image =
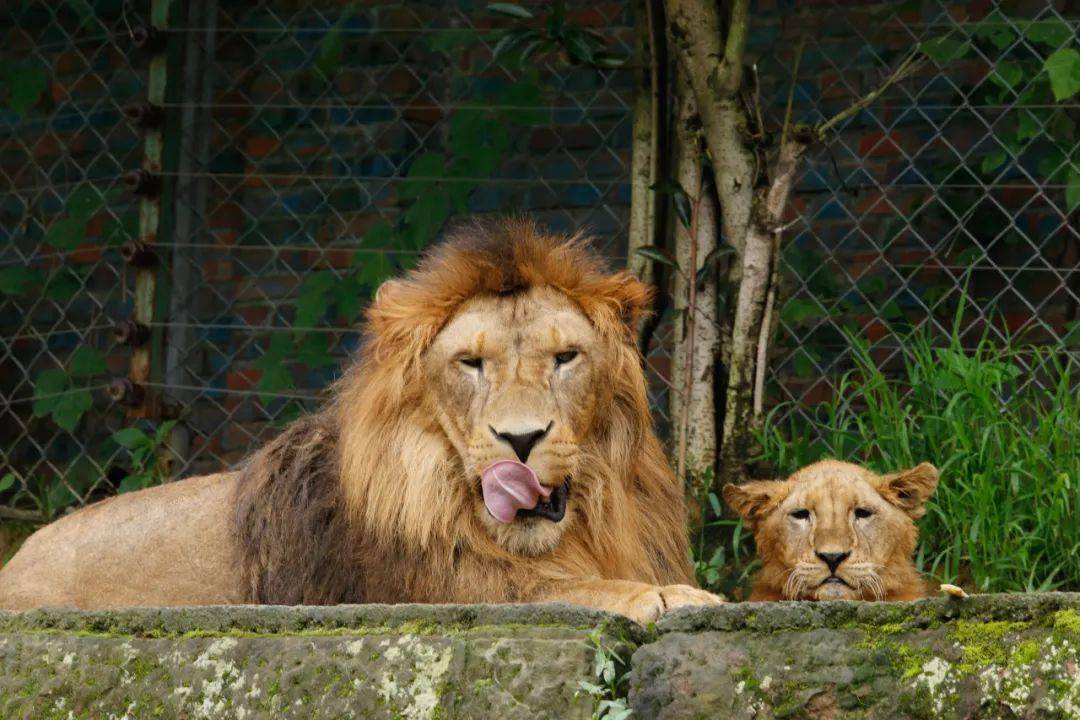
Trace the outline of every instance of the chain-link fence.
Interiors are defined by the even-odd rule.
[[[555,230],[588,227],[617,263],[624,252],[629,199],[631,69],[632,21],[630,2],[566,3],[566,25],[589,30],[609,62],[580,62],[563,51],[540,48],[524,64],[498,47],[507,30],[538,24],[473,2],[145,1],[12,1],[0,17],[4,62],[0,175],[9,187],[0,198],[0,416],[0,504],[6,517],[46,516],[118,490],[229,466],[311,407],[357,344],[356,322],[366,298],[382,279],[409,266],[451,218],[468,214],[528,212]],[[882,330],[901,321],[947,334],[963,288],[967,293],[961,336],[1021,331],[1074,357],[1078,298],[1076,96],[1062,100],[1048,58],[1076,45],[1077,17],[1058,2],[996,9],[927,1],[883,4],[827,2],[757,3],[751,47],[763,110],[778,125],[793,81],[797,117],[816,121],[871,87],[896,57],[927,40],[933,69],[899,86],[850,121],[805,167],[784,255],[788,289],[770,369],[770,397],[794,417],[828,393],[848,363],[853,335],[874,342],[884,364],[900,350]],[[662,326],[647,360],[656,377],[654,401],[658,419],[666,412],[669,331]],[[523,3],[537,18],[551,15],[551,5]]]

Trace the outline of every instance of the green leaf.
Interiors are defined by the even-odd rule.
[[[676,261],[667,251],[652,245],[647,245],[637,248],[634,252],[638,255],[667,266],[673,267],[677,267]]]
[[[399,192],[400,197],[406,199],[414,199],[425,195],[433,184],[445,177],[445,156],[440,153],[428,152],[420,155],[412,162],[406,177],[402,182]]]
[[[1034,21],[1022,26],[1024,35],[1031,41],[1047,45],[1053,48],[1058,48],[1071,40],[1075,35],[1069,24],[1062,20],[1054,19]]]
[[[65,217],[55,222],[46,233],[44,240],[58,249],[63,250],[73,250],[85,240],[86,221],[75,217]]]
[[[672,193],[672,199],[675,210],[681,224],[687,229],[691,227],[693,219],[692,216],[692,208],[690,200],[687,194],[679,187],[676,191]]]
[[[358,277],[371,293],[394,273],[387,255],[380,253],[369,253],[360,258],[359,253],[355,262],[358,266]]]
[[[1037,137],[1042,133],[1043,127],[1038,118],[1031,110],[1021,110],[1018,115],[1016,136],[1016,140],[1022,143],[1029,139]]]
[[[64,371],[57,369],[49,369],[40,373],[35,380],[34,391],[35,400],[32,410],[34,417],[43,417],[51,413],[59,400],[58,394],[67,391],[70,381],[68,376]]]
[[[350,324],[354,322],[359,315],[365,296],[363,289],[363,284],[358,273],[354,273],[342,279],[333,289],[338,317],[343,321]]]
[[[315,65],[324,78],[329,79],[336,73],[342,61],[344,44],[343,39],[342,27],[345,21],[350,15],[346,13],[331,27],[318,44]]]
[[[1009,90],[1014,90],[1023,79],[1024,73],[1021,67],[1018,63],[1002,61],[994,65],[990,78],[996,84]]]
[[[165,442],[169,434],[179,421],[175,419],[163,422],[155,431],[154,437],[155,447]]]
[[[1080,169],[1074,166],[1070,166],[1068,174],[1068,179],[1065,192],[1067,212],[1070,213],[1080,208]]]
[[[256,389],[260,392],[260,398],[264,404],[273,399],[274,394],[293,387],[292,375],[287,364],[280,363],[264,368]]]
[[[119,445],[129,450],[151,443],[150,437],[140,429],[136,427],[129,427],[114,432],[110,437]]]
[[[379,222],[369,228],[362,241],[362,245],[368,249],[386,249],[393,246],[393,231],[388,222]]]
[[[66,203],[66,209],[69,216],[85,222],[99,212],[104,205],[104,199],[101,194],[94,186],[84,185],[72,192]]]
[[[309,368],[335,366],[339,362],[329,353],[329,335],[325,333],[313,333],[302,338],[297,344],[297,352],[295,356],[295,360]]]
[[[46,88],[47,78],[45,71],[34,65],[22,64],[9,67],[6,74],[9,91],[8,103],[14,112],[21,116],[25,115],[37,102]]]
[[[795,325],[807,319],[824,317],[826,313],[824,309],[816,302],[812,300],[794,298],[787,301],[781,311],[781,318],[787,325]]]
[[[69,360],[69,368],[73,377],[88,377],[104,373],[107,368],[106,360],[104,354],[94,348],[87,345],[81,345],[72,354]]]
[[[990,41],[997,49],[1002,50],[1009,46],[1015,40],[1016,35],[1009,23],[1008,19],[1000,12],[995,10],[977,23],[974,29],[974,37]]]
[[[71,298],[84,287],[83,275],[78,271],[69,267],[61,267],[54,271],[45,283],[44,293],[50,300],[65,301]]]
[[[329,307],[330,301],[328,295],[329,286],[326,282],[328,277],[331,282],[335,279],[331,273],[325,272],[310,276],[297,299],[294,326],[303,329],[315,327],[321,323]]]
[[[988,154],[983,158],[980,167],[981,172],[986,175],[991,174],[1005,162],[1008,156],[1004,150],[1000,150]]]
[[[275,332],[271,334],[269,346],[260,357],[253,362],[253,366],[260,369],[266,370],[286,362],[293,349],[291,340],[286,333],[280,332]]]
[[[1080,91],[1080,52],[1071,47],[1059,50],[1046,59],[1044,66],[1048,74],[1055,99],[1059,102],[1070,98]]]
[[[40,285],[42,278],[41,272],[31,268],[18,266],[0,267],[0,294],[14,296],[26,295],[31,288]]]
[[[520,19],[532,19],[534,16],[530,11],[520,5],[509,3],[492,3],[487,6],[488,11]]]
[[[523,126],[531,126],[540,124],[545,122],[547,113],[540,86],[531,80],[523,79],[506,86],[499,94],[496,100],[497,104],[516,107],[515,109],[502,111],[501,115],[508,121]]]
[[[938,63],[943,64],[956,60],[966,55],[970,49],[970,42],[946,36],[921,42],[919,46],[923,53]]]
[[[153,479],[152,474],[148,473],[134,473],[126,476],[122,479],[117,488],[118,495],[139,490],[146,488],[151,484]]]
[[[82,417],[93,405],[93,400],[90,391],[85,389],[80,389],[57,397],[57,402],[52,411],[52,417],[58,426],[69,432],[73,431]]]
[[[449,217],[450,204],[449,195],[445,188],[436,188],[419,197],[405,213],[405,227],[404,238],[409,248],[417,250],[421,250],[431,242]]]
[[[9,490],[15,485],[17,478],[13,472],[9,472],[0,479],[0,494]]]

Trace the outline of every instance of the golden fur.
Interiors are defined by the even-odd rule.
[[[912,561],[918,536],[914,521],[925,513],[924,504],[937,487],[938,471],[927,462],[911,469],[880,476],[860,466],[828,459],[803,468],[784,481],[757,481],[724,487],[724,499],[744,519],[754,534],[762,567],[755,578],[752,600],[815,600],[848,599],[909,600],[925,596],[925,586]]]
[[[0,574],[0,607],[66,604],[84,607],[211,602],[326,604],[352,602],[506,602],[560,600],[611,610],[645,622],[678,605],[717,603],[719,598],[693,587],[681,491],[652,428],[644,378],[632,331],[644,310],[650,291],[626,272],[608,273],[583,238],[547,235],[525,220],[461,227],[404,277],[384,283],[366,314],[362,353],[334,388],[334,399],[325,410],[294,423],[235,472],[133,493],[79,512],[44,530]],[[539,425],[551,429],[526,460],[544,486],[570,488],[563,521],[522,516],[500,525],[485,512],[478,474],[490,462],[515,456],[495,428],[518,432]],[[202,494],[215,493],[190,523],[201,536],[182,537],[168,503],[193,502]],[[74,545],[90,552],[106,573],[85,573]],[[123,556],[111,552],[119,533],[130,540]],[[221,533],[230,538],[228,546],[200,541]]]

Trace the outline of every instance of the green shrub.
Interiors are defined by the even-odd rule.
[[[904,370],[898,377],[885,375],[867,342],[851,337],[855,367],[843,377],[832,400],[792,413],[790,404],[773,409],[762,434],[763,457],[782,475],[823,457],[834,457],[866,465],[880,472],[909,467],[926,459],[941,471],[941,483],[921,522],[917,562],[923,571],[944,581],[960,582],[979,591],[1080,590],[1080,401],[1074,360],[1066,352],[1016,343],[993,343],[984,336],[974,349],[963,349],[955,331],[947,346],[935,346],[923,331],[896,338],[904,349]],[[782,414],[791,419],[782,425],[771,421]]]

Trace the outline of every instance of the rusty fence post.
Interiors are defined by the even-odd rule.
[[[139,223],[138,238],[125,242],[121,250],[122,258],[135,269],[133,312],[128,323],[132,328],[154,328],[160,255],[157,249],[162,220],[164,126],[162,109],[165,105],[168,63],[166,35],[170,0],[152,0],[149,26],[135,28],[131,34],[131,40],[136,49],[149,55],[147,102],[128,111],[128,116],[144,133],[144,150],[141,168],[129,172],[124,178],[126,188],[139,198]],[[111,395],[128,406],[128,419],[158,418],[160,414],[159,395],[152,386],[153,352],[155,345],[144,331],[133,335],[139,342],[133,342],[127,382],[114,382],[110,387]]]

